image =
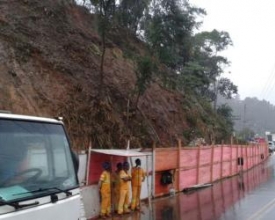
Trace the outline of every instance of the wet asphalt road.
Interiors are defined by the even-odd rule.
[[[140,212],[136,212],[120,217],[114,216],[110,219],[141,220],[224,220],[275,220],[275,154],[273,154],[263,163],[240,175],[225,179],[213,184],[213,186],[195,191],[187,194],[181,192],[175,195],[153,200],[150,207],[148,204],[143,204]]]
[[[254,184],[253,188],[250,190],[245,190],[242,198],[238,201],[231,207],[228,207],[222,215],[216,219],[223,220],[261,220],[259,219],[268,220],[275,220],[275,156],[273,153],[266,163],[262,164],[247,172],[248,176],[251,173],[257,173],[251,181],[247,183],[248,187]]]

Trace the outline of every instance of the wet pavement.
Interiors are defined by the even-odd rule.
[[[240,175],[225,179],[215,183],[210,187],[191,192],[187,194],[182,192],[175,195],[153,200],[150,206],[147,203],[142,205],[141,211],[132,213],[128,215],[123,215],[122,217],[113,215],[111,219],[136,220],[220,220],[257,220],[261,219],[268,220],[275,220],[275,156],[273,153],[267,161]]]

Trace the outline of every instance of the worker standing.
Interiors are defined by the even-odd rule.
[[[118,214],[129,213],[130,213],[129,207],[129,203],[130,185],[131,177],[129,173],[128,172],[129,168],[129,164],[128,162],[124,162],[123,165],[123,169],[119,172],[120,182],[120,192],[118,208]]]
[[[141,167],[141,161],[140,159],[136,159],[135,162],[136,166],[132,168],[132,173],[131,171],[132,179],[132,197],[131,206],[131,210],[139,210],[140,208],[140,195],[141,191],[142,183],[145,179],[145,172]]]
[[[102,166],[104,170],[100,176],[99,184],[98,182],[99,187],[101,202],[101,209],[100,216],[103,218],[109,217],[111,212],[111,175],[110,170],[111,172],[111,166],[109,162],[104,162],[102,165]]]
[[[114,198],[113,203],[114,201],[115,212],[118,212],[118,208],[120,193],[120,178],[119,174],[122,169],[122,163],[120,162],[118,163],[117,163],[116,167],[117,167],[116,171],[113,174],[113,180]]]

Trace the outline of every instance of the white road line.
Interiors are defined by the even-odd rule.
[[[268,213],[268,211],[269,211],[275,207],[275,199],[274,199],[268,203],[252,215],[246,220],[257,220],[261,219],[261,216],[262,218],[264,214]]]

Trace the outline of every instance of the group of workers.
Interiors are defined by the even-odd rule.
[[[135,163],[135,167],[132,168],[131,173],[129,171],[130,166],[128,162],[126,161],[122,163],[117,163],[115,172],[111,174],[111,165],[108,161],[103,163],[103,168],[104,170],[100,176],[99,183],[99,187],[101,199],[101,212],[100,214],[102,218],[110,217],[111,213],[111,203],[115,204],[114,205],[115,212],[120,215],[130,213],[131,211],[140,210],[140,196],[142,183],[145,179],[146,174],[141,165],[141,160],[136,158]],[[130,189],[132,189],[132,199],[130,204]]]

